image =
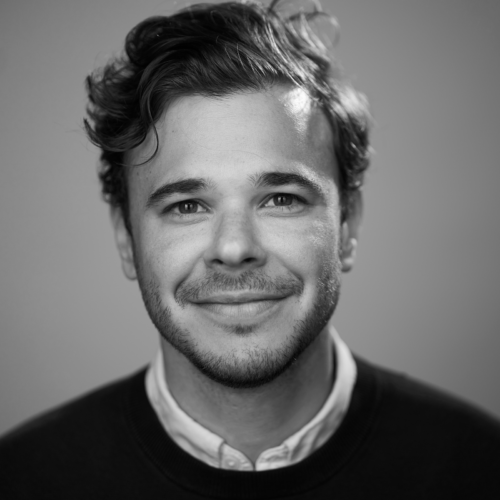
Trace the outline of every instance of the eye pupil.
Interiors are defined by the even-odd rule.
[[[191,213],[195,213],[196,211],[197,205],[196,203],[191,201],[186,201],[188,202],[183,202],[179,205],[179,209],[180,213],[186,214]]]
[[[274,203],[279,206],[287,206],[292,204],[292,198],[290,195],[284,194],[279,194],[274,197]]]

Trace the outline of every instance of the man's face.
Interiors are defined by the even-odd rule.
[[[163,337],[211,379],[232,387],[252,387],[270,381],[283,372],[324,329],[336,306],[340,281],[340,214],[337,172],[331,128],[326,118],[303,91],[292,87],[277,86],[265,92],[233,94],[219,99],[197,96],[182,97],[173,102],[157,125],[159,148],[157,155],[147,164],[128,168],[130,215],[133,240],[127,236],[122,222],[115,224],[125,272],[129,278],[137,277],[149,315]],[[154,133],[130,154],[130,164],[139,164],[149,157],[155,146]]]

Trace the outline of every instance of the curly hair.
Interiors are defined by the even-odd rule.
[[[276,84],[292,84],[305,89],[324,111],[334,131],[334,149],[339,166],[339,187],[343,220],[347,217],[363,183],[370,156],[369,135],[370,117],[366,99],[341,78],[339,66],[313,28],[312,21],[320,17],[335,22],[334,18],[316,9],[312,12],[301,11],[286,18],[276,7],[280,0],[275,0],[267,7],[253,1],[193,5],[173,15],[148,18],[132,29],[126,37],[124,53],[87,77],[86,86],[89,102],[84,126],[91,141],[101,149],[99,174],[104,200],[122,211],[127,228],[130,232],[125,154],[143,142],[151,130],[156,135],[156,149],[148,161],[158,152],[158,137],[155,125],[170,102],[179,96],[194,95],[217,97],[244,91],[262,91]]]

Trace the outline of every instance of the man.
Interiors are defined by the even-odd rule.
[[[272,499],[277,498],[499,498],[500,424],[479,411],[427,387],[354,358],[330,323],[339,297],[341,274],[353,267],[361,212],[361,188],[369,157],[368,129],[369,118],[365,100],[341,79],[334,61],[308,25],[309,14],[286,19],[271,8],[251,3],[195,6],[170,17],[150,18],[139,25],[126,37],[126,54],[86,80],[90,102],[86,127],[91,140],[101,148],[103,193],[110,203],[117,245],[125,276],[138,281],[147,310],[161,337],[161,352],[147,369],[83,397],[32,421],[4,438],[0,448],[0,498],[176,498]]]

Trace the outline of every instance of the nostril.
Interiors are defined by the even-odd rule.
[[[251,225],[246,224],[246,231],[230,232],[228,224],[221,226],[204,253],[204,260],[207,265],[235,269],[252,267],[261,265],[265,262],[266,253],[260,242],[252,230]],[[222,231],[225,227],[226,231]]]

